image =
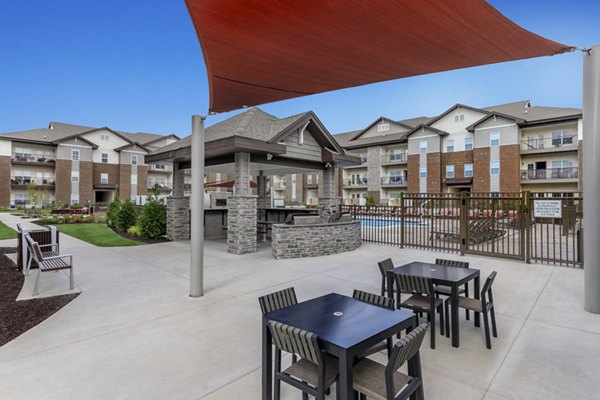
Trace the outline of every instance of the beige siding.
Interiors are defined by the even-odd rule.
[[[322,152],[321,147],[310,133],[305,129],[304,136],[304,143],[300,145],[299,142],[299,132],[295,132],[286,138],[283,142],[287,145],[287,150],[285,156],[314,161],[322,161]]]

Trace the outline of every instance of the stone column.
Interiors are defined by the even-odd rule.
[[[250,153],[235,153],[235,188],[234,195],[239,196],[247,196],[251,194],[250,187]]]
[[[184,170],[180,168],[180,164],[174,161],[173,166],[173,176],[172,174],[173,188],[172,193],[173,197],[184,197]]]
[[[190,205],[189,198],[183,196],[179,197],[171,196],[167,198],[167,238],[174,241],[185,240],[190,240],[190,214],[189,209]]]
[[[257,194],[258,196],[257,201],[258,217],[257,215],[258,220],[266,220],[266,213],[264,209],[270,207],[270,199],[267,195],[267,177],[263,175],[262,170],[260,174],[257,178]]]
[[[324,172],[322,181],[323,189],[323,196],[318,198],[318,205],[319,215],[323,221],[328,221],[330,216],[334,213],[340,210],[341,199],[335,196],[335,166],[328,166]]]
[[[228,197],[228,209],[227,252],[235,254],[243,254],[256,252],[257,240],[257,196],[251,195],[242,196],[237,195]]]

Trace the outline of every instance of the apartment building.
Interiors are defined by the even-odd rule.
[[[149,188],[156,188],[165,193],[169,193],[172,186],[172,166],[166,164],[146,165],[144,157],[147,153],[178,140],[176,135],[165,136],[147,133],[133,133],[117,131],[107,127],[98,128],[54,122],[50,122],[47,128],[0,134],[0,207],[29,205],[29,195],[28,188],[31,182],[35,182],[35,188],[43,195],[42,203],[56,205],[107,203],[117,197],[125,199],[147,194]]]
[[[480,192],[517,192],[528,190],[541,192],[570,193],[582,190],[581,163],[582,113],[580,109],[532,106],[529,100],[489,107],[479,108],[457,104],[435,117],[421,117],[397,121],[382,116],[364,129],[333,136],[345,150],[362,158],[361,165],[344,168],[340,173],[339,192],[345,204],[355,204],[370,196],[376,203],[393,205],[402,192],[438,193],[467,191]]]
[[[318,198],[323,196],[323,188],[318,185],[322,180],[322,173],[298,173],[300,174],[280,175],[275,175],[270,177],[269,185],[271,193],[272,203],[274,206],[289,205],[297,205],[318,206]]]

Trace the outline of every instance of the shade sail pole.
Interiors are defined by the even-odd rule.
[[[583,199],[584,225],[584,276],[585,310],[594,313],[600,313],[600,246],[598,246],[598,238],[600,238],[600,122],[600,45],[595,45],[590,50],[583,53],[583,183],[584,195]]]
[[[200,297],[204,295],[203,284],[203,271],[204,261],[203,257],[204,235],[204,121],[206,117],[197,115],[193,115],[192,120],[191,157],[191,225],[190,246],[191,250],[190,273],[190,297]]]

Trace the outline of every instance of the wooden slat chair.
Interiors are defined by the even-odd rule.
[[[469,262],[445,259],[436,259],[435,264],[440,265],[452,267],[465,268],[469,268]],[[449,296],[451,295],[451,289],[449,286],[441,285],[435,285],[434,289],[437,297],[440,295]],[[469,297],[469,287],[468,282],[464,284],[464,288],[458,288],[458,294],[463,294],[467,297]],[[469,320],[470,318],[470,314],[469,310],[465,310],[466,319]]]
[[[29,249],[31,255],[31,259],[35,260],[38,265],[38,273],[33,291],[33,296],[38,295],[38,290],[40,275],[45,272],[64,270],[69,269],[70,285],[70,290],[74,290],[73,261],[72,254],[65,254],[61,255],[51,251],[42,252],[40,245],[35,241],[31,237],[27,232],[25,236]],[[46,245],[43,247],[53,246],[55,245]]]
[[[357,300],[377,306],[386,308],[391,310],[395,310],[395,302],[393,298],[385,297],[371,293],[358,290],[355,289],[353,293],[353,298]],[[387,350],[388,354],[388,358],[391,355],[393,347],[393,339],[390,338],[375,345],[359,355],[359,358],[365,357],[374,354],[383,350]]]
[[[378,265],[381,276],[381,296],[385,296],[387,294],[388,297],[393,298],[393,293],[388,293],[387,292],[387,276],[386,272],[394,268],[393,262],[391,258],[388,258],[379,262],[378,261]]]
[[[458,298],[458,306],[479,313],[483,313],[483,318],[487,348],[491,350],[491,342],[488,315],[490,316],[493,336],[497,338],[497,333],[493,298],[492,291],[492,285],[498,272],[493,271],[488,277],[481,291],[480,299],[476,299],[462,296]],[[445,303],[446,313],[448,313],[451,302],[451,298],[448,298]],[[447,319],[446,324],[446,335],[449,336],[449,322]]]
[[[297,299],[294,288],[290,287],[285,289],[262,296],[258,298],[261,309],[263,315],[267,313],[291,306],[297,304]]]
[[[432,349],[436,348],[435,347],[436,326],[435,322],[436,310],[440,313],[440,333],[444,335],[444,301],[435,297],[433,283],[431,279],[417,276],[401,274],[396,274],[395,278],[397,290],[397,300],[398,308],[407,308],[412,310],[416,313],[427,313],[430,321],[431,332],[430,343]],[[401,302],[401,293],[413,294],[406,300]]]
[[[424,400],[423,381],[419,350],[427,330],[427,323],[422,323],[417,327],[397,342],[386,366],[369,359],[363,359],[353,367],[353,389],[360,393],[361,400],[367,397],[378,400],[404,400],[415,394],[416,398]],[[405,374],[397,370],[414,357],[414,367]]]
[[[326,389],[330,388],[336,381],[338,376],[338,360],[323,353],[316,334],[275,321],[268,322],[275,346],[275,381],[274,400],[280,400],[280,388],[277,382],[282,381],[301,390],[303,394],[303,399],[308,399],[308,395],[314,396],[318,400],[324,400],[326,395]],[[281,371],[281,351],[297,355],[301,358],[283,371]]]

